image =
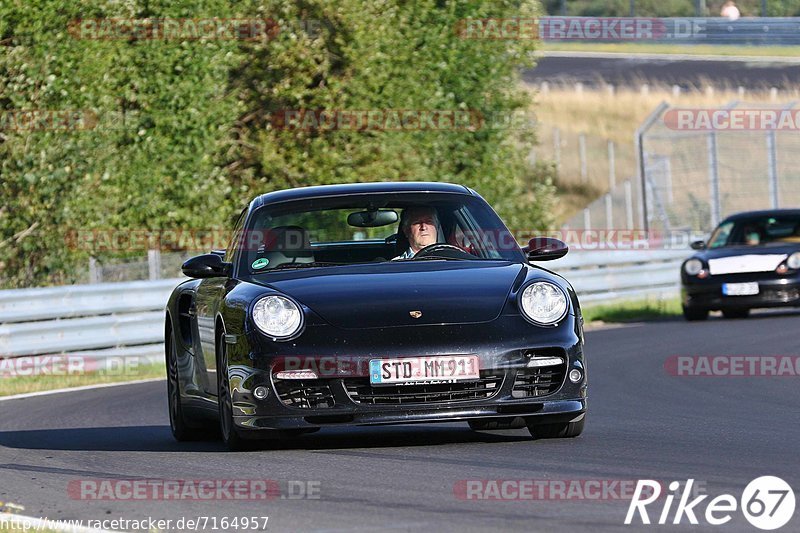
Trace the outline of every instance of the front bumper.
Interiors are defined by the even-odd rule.
[[[800,306],[800,276],[780,276],[774,273],[756,273],[752,274],[735,274],[709,277],[705,280],[693,279],[687,279],[685,273],[682,285],[682,297],[683,305],[687,307],[714,310],[752,308],[795,307]],[[721,286],[725,283],[746,283],[756,281],[759,285],[759,294],[750,296],[727,296],[723,294]]]
[[[279,353],[264,353],[273,346],[256,342],[246,343],[254,348],[229,367],[235,423],[244,437],[257,435],[260,431],[278,429],[308,429],[336,425],[376,425],[460,421],[481,418],[510,419],[533,418],[542,423],[575,421],[585,414],[587,401],[587,383],[581,325],[571,314],[558,328],[534,328],[519,317],[503,316],[489,327],[464,325],[423,328],[387,328],[379,332],[351,332],[347,338],[348,352],[336,346],[343,338],[341,331],[333,331],[328,326],[304,332],[304,344],[278,346]],[[416,385],[371,386],[368,375],[369,360],[377,358],[409,357],[466,353],[478,355],[482,377],[477,381]],[[315,369],[325,368],[323,361],[340,358],[340,353],[358,353],[348,357],[344,375],[338,375],[342,367],[329,365],[327,372],[314,380],[279,380],[277,370],[290,367],[286,363],[288,357],[301,357],[305,369],[309,360]],[[526,365],[532,357],[562,357],[563,365],[535,369]],[[258,385],[268,389],[268,396],[259,401],[252,393]],[[569,379],[568,372],[579,369],[582,377],[576,384]],[[314,356],[301,355],[313,350]]]

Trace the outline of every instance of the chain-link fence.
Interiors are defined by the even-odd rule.
[[[199,254],[191,251],[163,253],[157,250],[150,250],[145,257],[126,260],[114,259],[104,263],[90,258],[86,282],[91,283],[135,281],[178,278],[182,276],[181,267],[186,260]]]
[[[665,106],[642,137],[643,171],[648,193],[644,196],[648,227],[652,229],[710,231],[725,217],[738,211],[800,206],[800,131],[796,122],[800,115],[793,102],[780,107],[734,102],[716,109],[678,109]]]

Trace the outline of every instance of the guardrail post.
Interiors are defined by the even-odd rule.
[[[777,161],[776,134],[774,130],[769,130],[766,135],[766,139],[768,156],[768,168],[769,190],[771,205],[772,209],[777,209],[779,206],[779,193],[778,186]]]
[[[719,180],[718,165],[717,140],[716,133],[712,131],[709,135],[707,144],[708,156],[709,187],[710,197],[709,201],[710,205],[711,218],[710,221],[712,230],[718,225],[720,218],[720,199]]]
[[[160,251],[156,249],[157,250],[148,250],[148,260],[149,280],[155,280],[160,279],[161,269],[161,258]]]
[[[93,284],[102,283],[102,273],[101,268],[98,264],[96,258],[90,256],[89,261],[89,283]]]
[[[632,185],[630,180],[626,180],[624,184],[625,199],[626,211],[626,219],[627,229],[634,229],[633,212]]]

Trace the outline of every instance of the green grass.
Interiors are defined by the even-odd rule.
[[[626,301],[613,304],[587,305],[582,311],[585,323],[617,323],[647,321],[660,320],[678,317],[682,316],[681,304],[678,298],[672,299],[650,299],[631,301]]]
[[[43,375],[35,376],[20,376],[0,378],[0,396],[5,396],[89,385],[120,382],[154,378],[166,378],[165,365],[161,363],[132,367],[120,372],[109,372],[101,371],[82,374],[58,376]]]
[[[540,44],[539,51],[564,51],[587,52],[661,54],[706,55],[768,57],[800,57],[800,46],[767,46],[725,45],[701,45],[646,43],[594,43],[572,42],[557,43],[553,42],[546,42]]]

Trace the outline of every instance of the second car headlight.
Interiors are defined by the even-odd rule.
[[[703,264],[700,260],[696,259],[690,259],[684,264],[684,269],[687,274],[693,276],[698,274],[703,268]]]
[[[787,267],[791,269],[800,269],[800,252],[796,252],[789,256],[786,262]]]
[[[253,308],[253,319],[257,327],[267,335],[276,339],[284,339],[293,336],[302,327],[303,319],[302,310],[289,298],[277,295],[269,295],[258,300]]]
[[[542,281],[532,283],[525,288],[519,298],[520,306],[523,314],[532,321],[539,324],[550,325],[557,323],[566,315],[568,307],[568,301],[565,292],[554,284],[549,282]]]

